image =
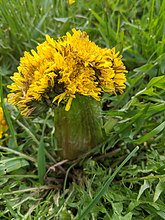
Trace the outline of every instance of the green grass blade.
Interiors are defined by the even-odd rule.
[[[36,164],[36,160],[34,158],[23,153],[9,148],[8,147],[0,146],[0,151],[7,151],[5,152],[12,154],[10,153],[15,154],[21,157],[22,158],[23,158]]]
[[[0,161],[0,176],[4,176],[7,173],[11,173],[9,172],[15,171],[21,168],[21,167],[28,166],[29,164],[25,159],[18,157],[12,157],[14,158],[5,159]]]
[[[45,151],[44,136],[44,132],[46,127],[46,123],[48,119],[50,116],[50,115],[49,113],[45,119],[44,124],[42,129],[42,133],[41,140],[38,146],[39,147],[38,150],[37,160],[38,166],[38,177],[41,184],[44,184],[44,178],[46,171],[46,164]]]
[[[32,139],[38,146],[40,142],[38,140],[35,136],[31,131],[29,128],[28,128],[22,123],[18,120],[17,121],[15,117],[11,117],[16,120],[17,124],[23,128]]]
[[[90,8],[89,10],[94,16],[102,26],[105,26],[105,22],[99,15],[99,14],[95,12],[95,11]]]
[[[43,138],[40,142],[38,150],[37,160],[38,164],[38,175],[39,181],[42,185],[44,182],[44,178],[46,170],[46,165],[45,156],[45,152],[44,148],[45,149],[43,140]]]
[[[74,218],[77,219],[75,220],[82,219],[90,212],[91,212],[92,209],[97,203],[104,194],[106,191],[108,187],[115,177],[120,170],[134,155],[138,150],[140,148],[137,146],[126,158],[119,166],[115,171],[108,179],[103,186],[98,192],[94,198],[89,204],[82,212],[79,217]]]
[[[146,141],[152,138],[154,138],[152,137],[158,134],[165,129],[165,121],[163,122],[158,126],[150,132],[145,135],[141,137],[137,140],[134,141],[135,144],[141,144]]]

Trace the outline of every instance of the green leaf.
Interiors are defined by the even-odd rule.
[[[132,220],[132,213],[130,211],[129,213],[124,216],[123,216],[121,220]]]
[[[39,22],[36,26],[32,36],[33,38],[37,38],[39,34],[39,30],[40,32],[41,30],[40,31],[41,27],[43,24],[48,14],[47,12],[46,15],[45,13]]]
[[[161,218],[165,220],[165,212],[163,211],[157,211],[157,213]]]
[[[105,130],[106,135],[108,135],[116,124],[117,124],[118,120],[114,118],[109,116],[109,118],[108,118],[103,126],[103,127]]]
[[[152,78],[148,84],[147,83],[147,88],[153,87],[154,86],[160,88],[165,89],[165,76],[163,75],[164,76],[160,76]]]
[[[44,182],[44,178],[46,170],[46,166],[45,153],[45,149],[43,139],[41,139],[39,146],[37,158],[38,166],[38,175],[40,183],[43,184]]]
[[[155,92],[154,91],[153,87],[151,87],[143,91],[140,95],[143,94],[150,96],[155,96],[159,97],[159,95]]]
[[[140,144],[152,138],[156,135],[158,134],[165,129],[165,121],[163,122],[158,126],[150,132],[145,135],[141,137],[137,140],[133,141],[135,144]]]
[[[22,167],[29,165],[29,164],[25,159],[18,157],[12,157],[14,158],[5,159],[0,161],[0,175],[4,175],[4,174],[12,172],[12,171],[20,169]]]
[[[95,12],[95,11],[90,8],[89,10],[94,16],[102,26],[105,26],[105,22],[99,15],[99,14]]]
[[[139,199],[145,190],[149,188],[150,186],[149,182],[146,180],[144,180],[144,182],[142,186],[140,188],[139,193],[137,199],[138,201]]]
[[[120,202],[116,202],[112,203],[112,206],[114,214],[117,214],[119,216],[122,212],[123,208],[123,204]]]
[[[155,190],[154,197],[153,201],[156,202],[159,198],[159,197],[161,194],[165,189],[165,178],[161,179],[160,179],[157,185]]]
[[[111,220],[132,220],[132,213],[130,212],[128,213],[124,216],[116,214],[116,213],[112,216]]]
[[[149,63],[147,63],[142,66],[135,69],[133,70],[136,72],[138,73],[136,74],[141,74],[146,73],[153,68],[153,64]]]
[[[165,53],[161,54],[156,60],[156,62],[158,62],[160,66],[160,69],[163,75],[165,72]]]
[[[69,17],[63,17],[57,18],[59,17],[54,17],[55,22],[56,21],[59,21],[63,23],[66,23],[68,21]]]

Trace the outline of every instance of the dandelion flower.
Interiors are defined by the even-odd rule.
[[[8,126],[5,120],[3,110],[1,106],[0,107],[0,139],[4,136],[2,135],[7,135]]]
[[[91,97],[99,102],[101,98],[102,93],[112,93],[116,95],[117,92],[122,93],[125,88],[125,80],[126,82],[125,73],[127,72],[125,67],[118,52],[116,53],[115,48],[111,49],[101,48],[94,43],[90,41],[88,35],[84,32],[73,29],[71,34],[68,32],[62,37],[55,40],[47,35],[46,37],[46,41],[38,45],[36,51],[32,50],[29,52],[25,52],[23,57],[20,60],[20,65],[17,72],[11,78],[14,82],[9,86],[10,90],[8,97],[9,102],[19,107],[23,115],[28,115],[32,114],[39,104],[47,105],[53,107],[60,105],[65,105],[65,110],[69,111],[71,107],[73,99],[74,99],[79,95]]]
[[[42,107],[46,108],[50,107],[54,109],[55,117],[55,132],[56,142],[60,150],[60,156],[67,159],[74,159],[101,143],[104,139],[103,125],[100,102],[103,93],[117,94],[122,93],[125,88],[125,73],[127,72],[119,54],[115,49],[102,48],[90,41],[86,33],[79,30],[73,29],[72,34],[67,31],[66,35],[55,40],[47,35],[45,42],[37,46],[36,51],[26,52],[20,60],[20,65],[17,72],[11,78],[14,82],[9,86],[10,90],[8,97],[9,102],[18,107],[23,115],[28,116],[36,113],[40,113]]]
[[[74,1],[76,0],[68,0],[68,4],[70,5],[76,2]]]

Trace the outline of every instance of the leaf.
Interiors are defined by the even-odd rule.
[[[95,12],[95,11],[90,8],[89,10],[94,16],[103,27],[104,27],[106,23],[105,22],[99,15],[99,14]]]
[[[29,163],[24,159],[20,157],[14,157],[12,158],[11,158],[3,160],[0,161],[0,175],[5,175],[6,173],[13,172],[11,171],[17,170],[22,167],[29,165]]]
[[[33,33],[32,37],[35,39],[38,37],[39,31],[42,31],[40,30],[48,14],[47,12],[46,15],[45,13],[39,22],[36,26]]]
[[[57,21],[64,23],[66,23],[70,17],[59,17],[61,18],[55,17],[54,20]]]
[[[137,140],[133,141],[135,144],[140,144],[150,139],[154,136],[156,135],[165,129],[165,121],[163,122],[158,126],[150,132],[145,135],[141,137]]]
[[[147,88],[153,87],[154,86],[160,88],[165,89],[165,76],[164,75],[162,76],[152,78],[148,84],[147,83]]]
[[[141,74],[146,73],[153,68],[154,65],[150,63],[147,63],[142,66],[133,70],[136,72],[138,73],[136,74]]]
[[[46,170],[46,166],[45,153],[45,149],[43,139],[41,139],[39,146],[37,158],[38,166],[38,175],[40,183],[43,184],[44,182],[44,178]]]
[[[116,203],[112,203],[113,210],[114,214],[120,215],[122,212],[123,208],[123,204],[120,202],[114,202]]]
[[[127,211],[131,212],[132,211],[138,206],[139,206],[140,202],[141,201],[134,200],[132,201],[131,201],[128,207]]]
[[[165,110],[165,104],[164,103],[160,104],[155,103],[157,104],[152,104],[152,106],[150,106],[147,112],[148,114],[148,116],[152,116],[153,114],[157,114]]]
[[[140,95],[143,94],[150,96],[155,96],[159,97],[159,95],[158,94],[154,92],[153,87],[151,87],[149,88],[144,90]]]
[[[140,188],[139,193],[137,199],[138,201],[139,199],[145,190],[149,188],[150,186],[148,181],[146,180],[144,180],[144,182],[142,186]]]
[[[116,213],[112,216],[111,220],[132,220],[132,213],[130,212],[128,213],[124,216],[116,214]]]
[[[117,124],[118,120],[112,117],[109,117],[106,121],[103,127],[105,131],[106,135],[110,134],[111,131],[116,124]]]
[[[158,62],[160,66],[160,69],[163,75],[165,72],[165,53],[161,54],[156,60],[156,62]]]
[[[6,183],[8,182],[8,178],[3,177],[5,178],[1,177],[0,180],[0,187]]]
[[[146,105],[145,107],[132,117],[130,118],[128,118],[125,120],[120,121],[119,123],[122,123],[122,125],[120,129],[120,134],[122,131],[122,134],[125,129],[128,133],[129,129],[128,128],[135,122],[140,121],[141,118],[144,118],[149,108],[150,104]],[[129,121],[129,122],[126,121],[130,120]]]
[[[123,217],[121,220],[132,220],[132,213],[130,212],[124,216]]]
[[[161,194],[165,189],[165,178],[161,179],[160,179],[157,185],[155,190],[154,197],[153,201],[156,202],[159,198],[159,197]]]
[[[157,211],[157,213],[161,218],[165,220],[165,212],[163,211]]]

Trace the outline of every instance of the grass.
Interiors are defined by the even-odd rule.
[[[54,137],[53,115],[50,111],[46,118],[43,114],[35,118],[25,118],[21,116],[16,108],[4,102],[2,106],[10,129],[9,139],[0,139],[0,219],[37,219],[55,219],[130,220],[158,220],[165,219],[165,96],[165,0],[148,0],[134,1],[123,0],[119,1],[77,0],[74,4],[69,6],[64,0],[48,1],[38,0],[26,1],[16,0],[8,1],[0,0],[0,61],[1,87],[3,87],[3,98],[8,94],[7,85],[11,83],[10,77],[19,65],[19,59],[25,50],[29,51],[39,43],[44,42],[46,33],[55,38],[62,35],[74,28],[78,28],[87,32],[91,40],[103,47],[115,47],[123,54],[123,60],[129,71],[127,75],[127,88],[124,94],[116,97],[105,94],[103,117],[105,121],[104,127],[108,137],[104,144],[94,149],[93,156],[84,158],[76,163],[65,163],[61,166],[65,168],[64,172],[58,167],[52,167],[58,162],[56,155],[57,148]],[[46,161],[46,171],[45,182],[42,182],[45,173],[42,161]],[[38,148],[41,155],[37,160]],[[42,152],[45,147],[45,160]],[[37,171],[39,169],[39,179]]]

